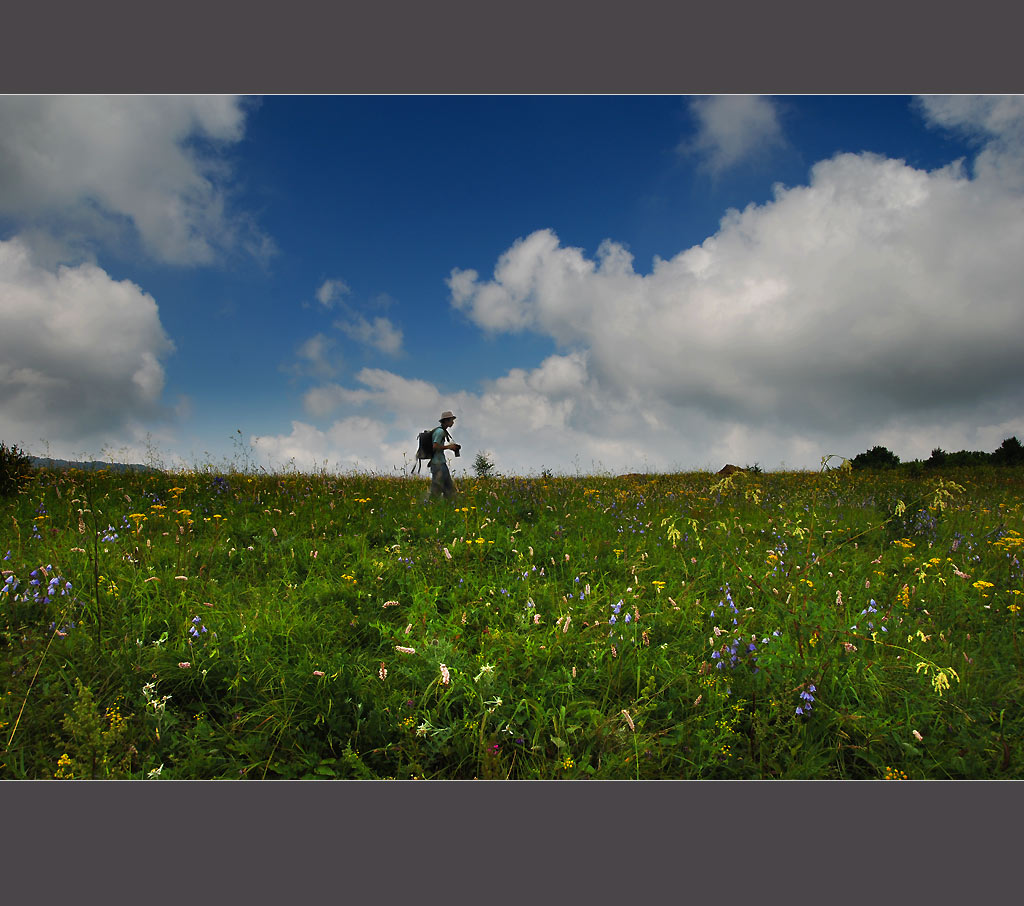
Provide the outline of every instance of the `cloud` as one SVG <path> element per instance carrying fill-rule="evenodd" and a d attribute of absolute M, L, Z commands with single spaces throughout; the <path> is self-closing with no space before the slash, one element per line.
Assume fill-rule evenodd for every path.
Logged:
<path fill-rule="evenodd" d="M 386 354 L 394 356 L 400 354 L 402 350 L 403 336 L 402 330 L 394 326 L 389 319 L 382 317 L 376 317 L 371 321 L 359 314 L 347 320 L 337 320 L 334 326 L 356 341 Z"/>
<path fill-rule="evenodd" d="M 975 130 L 983 139 L 970 169 L 957 162 L 931 172 L 873 154 L 839 154 L 812 167 L 807 185 L 775 187 L 772 200 L 727 212 L 713 236 L 640 272 L 624 246 L 609 239 L 592 255 L 562 244 L 553 230 L 538 230 L 514 242 L 497 260 L 491 279 L 455 267 L 448 281 L 452 305 L 489 334 L 530 332 L 556 340 L 560 350 L 533 369 L 516 369 L 478 389 L 442 397 L 435 386 L 378 370 L 360 372 L 358 388 L 323 387 L 307 396 L 307 410 L 339 421 L 316 434 L 320 450 L 341 459 L 355 448 L 347 430 L 334 430 L 352 417 L 368 418 L 380 448 L 358 447 L 360 462 L 388 470 L 412 455 L 416 432 L 440 405 L 457 412 L 456 439 L 466 447 L 456 469 L 470 467 L 474 449 L 491 451 L 499 470 L 527 472 L 574 463 L 582 472 L 719 467 L 726 462 L 814 469 L 830 453 L 849 457 L 882 443 L 906 459 L 927 458 L 932 448 L 993 450 L 1010 434 L 1024 435 L 1024 228 L 1024 183 L 1019 182 L 1023 113 L 1015 103 L 922 101 L 929 123 Z"/>
<path fill-rule="evenodd" d="M 759 96 L 724 95 L 694 98 L 691 104 L 691 110 L 698 123 L 698 131 L 695 138 L 680 145 L 680 151 L 698 155 L 713 175 L 718 175 L 756 154 L 761 156 L 768 147 L 783 145 L 784 141 L 775 105 L 771 99 Z"/>
<path fill-rule="evenodd" d="M 401 462 L 402 445 L 385 443 L 386 427 L 378 421 L 364 416 L 353 416 L 336 422 L 326 431 L 301 421 L 293 421 L 290 435 L 250 437 L 250 445 L 256 457 L 275 471 L 292 467 L 301 471 L 316 471 L 322 469 L 334 471 L 381 471 L 385 469 L 381 464 L 388 462 Z"/>
<path fill-rule="evenodd" d="M 296 351 L 297 361 L 289 366 L 284 366 L 283 370 L 297 376 L 309 376 L 319 379 L 326 379 L 334 377 L 337 373 L 337 356 L 333 353 L 337 342 L 321 333 L 317 333 L 301 344 Z"/>
<path fill-rule="evenodd" d="M 4 326 L 0 334 L 0 433 L 9 442 L 20 442 L 33 449 L 39 440 L 58 442 L 87 440 L 103 445 L 116 435 L 135 432 L 142 421 L 167 417 L 159 402 L 164 386 L 163 361 L 174 349 L 161 324 L 155 300 L 130 281 L 117 281 L 89 262 L 75 267 L 61 266 L 54 271 L 38 266 L 26 244 L 16 239 L 0 242 L 0 310 Z"/>
<path fill-rule="evenodd" d="M 925 96 L 917 99 L 918 106 L 930 125 L 945 128 L 967 135 L 983 145 L 974 162 L 974 174 L 982 185 L 993 185 L 998 192 L 1010 189 L 1019 192 L 1024 191 L 1024 155 L 1021 150 L 1024 143 L 1024 97 L 1020 96 Z"/>
<path fill-rule="evenodd" d="M 273 244 L 243 215 L 230 212 L 229 195 L 230 169 L 222 153 L 243 137 L 245 109 L 242 99 L 224 96 L 14 96 L 0 97 L 0 213 L 21 221 L 23 236 L 57 234 L 65 245 L 62 256 L 77 255 L 98 241 L 113 243 L 123 241 L 127 232 L 138 236 L 144 249 L 157 260 L 175 264 L 203 264 L 228 250 L 239 249 L 258 256 L 269 254 Z"/>
<path fill-rule="evenodd" d="M 328 279 L 323 282 L 316 292 L 316 299 L 326 308 L 332 308 L 337 302 L 350 293 L 350 289 L 344 281 L 337 279 Z"/>

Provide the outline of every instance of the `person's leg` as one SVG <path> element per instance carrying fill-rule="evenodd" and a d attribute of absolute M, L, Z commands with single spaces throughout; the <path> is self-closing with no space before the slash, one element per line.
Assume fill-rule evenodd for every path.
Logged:
<path fill-rule="evenodd" d="M 447 466 L 430 464 L 431 479 L 428 500 L 433 500 L 445 494 L 444 475 L 448 473 Z"/>
<path fill-rule="evenodd" d="M 446 499 L 451 500 L 456 496 L 456 489 L 448 467 L 446 464 L 443 468 L 443 476 L 442 480 L 443 488 L 443 493 Z"/>

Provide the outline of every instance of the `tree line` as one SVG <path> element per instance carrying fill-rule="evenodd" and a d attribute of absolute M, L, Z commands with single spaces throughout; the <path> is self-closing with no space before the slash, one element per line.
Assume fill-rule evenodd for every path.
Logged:
<path fill-rule="evenodd" d="M 999 447 L 991 453 L 964 450 L 948 453 L 940 448 L 933 449 L 928 460 L 915 460 L 902 464 L 899 456 L 883 446 L 878 445 L 854 457 L 850 462 L 853 469 L 884 469 L 910 466 L 929 469 L 955 467 L 1004 466 L 1017 466 L 1024 465 L 1024 446 L 1015 435 L 1005 439 Z"/>

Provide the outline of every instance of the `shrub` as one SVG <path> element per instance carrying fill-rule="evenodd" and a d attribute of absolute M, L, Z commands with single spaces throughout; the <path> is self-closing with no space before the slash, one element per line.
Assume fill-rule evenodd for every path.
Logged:
<path fill-rule="evenodd" d="M 15 495 L 32 474 L 33 470 L 30 456 L 15 445 L 8 447 L 5 443 L 0 443 L 0 498 Z"/>
<path fill-rule="evenodd" d="M 493 477 L 495 467 L 494 463 L 485 452 L 482 451 L 477 454 L 473 464 L 473 468 L 476 476 L 482 478 Z"/>
<path fill-rule="evenodd" d="M 851 461 L 852 469 L 881 469 L 898 467 L 900 463 L 899 457 L 884 446 L 877 445 L 869 450 L 854 457 Z"/>

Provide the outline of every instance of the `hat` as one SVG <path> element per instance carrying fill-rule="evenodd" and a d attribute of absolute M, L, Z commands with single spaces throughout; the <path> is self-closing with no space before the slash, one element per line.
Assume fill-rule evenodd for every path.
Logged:
<path fill-rule="evenodd" d="M 449 418 L 454 420 L 457 417 L 449 410 L 443 411 L 440 417 L 440 421 L 442 421 Z"/>

